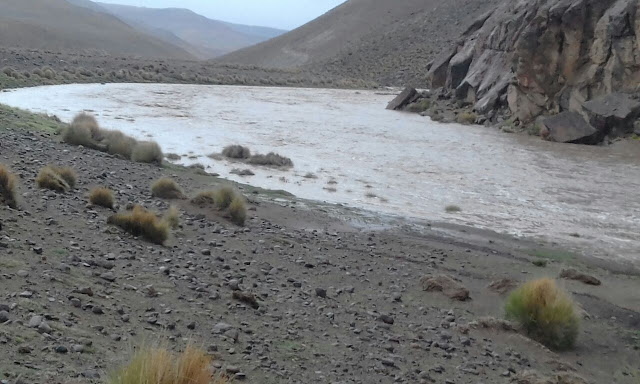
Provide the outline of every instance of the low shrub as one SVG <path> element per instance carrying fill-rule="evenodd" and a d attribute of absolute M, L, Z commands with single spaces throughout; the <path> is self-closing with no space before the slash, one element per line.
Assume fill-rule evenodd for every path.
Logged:
<path fill-rule="evenodd" d="M 291 159 L 272 152 L 265 155 L 258 154 L 251 156 L 248 161 L 250 164 L 257 165 L 277 167 L 292 167 L 293 163 Z"/>
<path fill-rule="evenodd" d="M 505 305 L 505 311 L 507 319 L 518 322 L 522 327 L 528 336 L 553 349 L 560 350 L 571 348 L 575 343 L 577 337 L 579 324 L 578 318 L 574 312 L 574 305 L 567 293 L 560 289 L 552 279 L 545 278 L 528 282 L 511 293 Z"/>
<path fill-rule="evenodd" d="M 141 236 L 145 239 L 156 244 L 162 244 L 168 239 L 169 233 L 169 223 L 160 219 L 153 213 L 146 210 L 140 206 L 135 205 L 131 211 L 115 214 L 108 218 L 108 224 L 117 226 L 134 236 Z"/>
<path fill-rule="evenodd" d="M 64 178 L 59 175 L 56 171 L 56 168 L 51 166 L 47 166 L 41 169 L 35 180 L 38 187 L 42 189 L 48 189 L 59 192 L 65 192 L 71 189 L 71 187 Z"/>
<path fill-rule="evenodd" d="M 14 73 L 14 69 L 10 67 L 3 67 L 2 72 L 3 73 L 7 76 L 11 77 L 13 74 Z"/>
<path fill-rule="evenodd" d="M 460 124 L 468 125 L 475 124 L 477 117 L 476 113 L 470 112 L 461 112 L 457 117 L 456 121 Z"/>
<path fill-rule="evenodd" d="M 184 198 L 184 194 L 182 190 L 176 182 L 170 178 L 165 177 L 157 180 L 152 184 L 151 188 L 152 196 L 164 199 L 180 199 Z"/>
<path fill-rule="evenodd" d="M 12 208 L 17 208 L 16 178 L 5 166 L 0 164 L 0 202 L 1 202 Z"/>
<path fill-rule="evenodd" d="M 245 224 L 247 213 L 246 205 L 244 199 L 240 196 L 235 196 L 229 206 L 228 212 L 230 217 L 230 220 L 237 225 L 242 226 Z"/>
<path fill-rule="evenodd" d="M 204 351 L 188 346 L 182 354 L 177 357 L 164 348 L 143 348 L 136 353 L 127 365 L 110 375 L 106 384 L 228 384 L 228 379 L 223 376 L 214 376 L 211 370 L 211 359 Z"/>
<path fill-rule="evenodd" d="M 172 161 L 176 161 L 181 159 L 181 156 L 177 154 L 173 153 L 169 153 L 165 155 L 165 158 Z"/>
<path fill-rule="evenodd" d="M 163 218 L 169 225 L 172 229 L 176 229 L 179 227 L 180 221 L 180 213 L 176 206 L 171 205 L 165 214 Z"/>
<path fill-rule="evenodd" d="M 93 189 L 89 193 L 89 200 L 91 204 L 111 209 L 115 208 L 114 207 L 115 201 L 113 192 L 110 189 L 102 187 L 98 187 Z"/>
<path fill-rule="evenodd" d="M 152 163 L 161 164 L 164 156 L 160 147 L 156 142 L 150 141 L 143 142 L 138 142 L 132 150 L 131 159 L 136 162 L 147 163 Z"/>
<path fill-rule="evenodd" d="M 239 145 L 231 145 L 224 148 L 222 152 L 222 155 L 228 158 L 237 159 L 248 159 L 251 157 L 251 153 L 250 148 Z"/>
<path fill-rule="evenodd" d="M 56 78 L 56 72 L 50 67 L 47 66 L 42 69 L 42 71 L 43 77 L 47 79 L 51 80 Z"/>

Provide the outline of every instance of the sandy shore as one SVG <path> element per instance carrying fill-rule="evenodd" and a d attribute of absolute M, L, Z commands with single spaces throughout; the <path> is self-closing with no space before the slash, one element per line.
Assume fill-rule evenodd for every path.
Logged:
<path fill-rule="evenodd" d="M 88 188 L 103 185 L 115 190 L 120 209 L 133 202 L 162 213 L 171 203 L 151 197 L 149 184 L 162 175 L 174 178 L 188 194 L 226 182 L 188 169 L 137 164 L 98 152 L 60 143 L 52 133 L 54 122 L 44 131 L 30 131 L 18 127 L 25 117 L 3 112 L 0 124 L 0 163 L 7 165 L 19 176 L 20 210 L 0 207 L 0 314 L 1 371 L 8 382 L 48 383 L 101 382 L 109 371 L 126 360 L 132 347 L 144 340 L 161 340 L 176 350 L 193 341 L 215 356 L 218 369 L 251 383 L 505 383 L 532 370 L 546 376 L 580 374 L 587 382 L 637 383 L 640 338 L 640 281 L 636 271 L 617 264 L 600 262 L 522 240 L 447 224 L 409 222 L 301 200 L 277 192 L 239 186 L 251 204 L 246 228 L 234 226 L 213 211 L 197 209 L 186 201 L 175 201 L 182 213 L 181 226 L 162 247 L 132 237 L 105 223 L 111 211 L 86 205 Z M 502 318 L 505 294 L 489 288 L 490 283 L 503 279 L 507 287 L 538 277 L 555 277 L 568 266 L 601 279 L 602 286 L 591 286 L 578 281 L 559 279 L 582 309 L 579 339 L 574 351 L 554 353 L 516 332 L 483 327 L 476 322 L 486 316 Z M 36 189 L 33 180 L 40 167 L 50 163 L 74 167 L 79 175 L 77 188 L 63 195 Z M 458 301 L 436 292 L 424 292 L 419 279 L 427 276 L 450 275 L 470 292 L 470 300 Z M 254 308 L 231 297 L 238 290 L 256 295 L 260 307 Z M 547 267 L 538 267 L 531 262 L 546 258 Z"/>

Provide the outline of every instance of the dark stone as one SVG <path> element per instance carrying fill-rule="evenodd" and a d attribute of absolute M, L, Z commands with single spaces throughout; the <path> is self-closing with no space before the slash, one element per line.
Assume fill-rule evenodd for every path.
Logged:
<path fill-rule="evenodd" d="M 564 112 L 557 115 L 546 118 L 541 123 L 540 135 L 545 139 L 550 141 L 564 143 L 589 144 L 597 144 L 602 141 L 605 135 L 598 131 L 592 126 L 579 114 L 575 112 Z"/>
<path fill-rule="evenodd" d="M 584 111 L 588 115 L 590 124 L 604 137 L 606 135 L 620 136 L 633 131 L 634 127 L 634 123 L 640 114 L 640 101 L 636 100 L 625 94 L 617 93 L 611 93 L 611 94 L 588 101 L 583 106 Z"/>
<path fill-rule="evenodd" d="M 386 109 L 391 110 L 398 110 L 414 101 L 418 96 L 416 89 L 411 87 L 407 87 L 395 98 L 388 104 Z"/>

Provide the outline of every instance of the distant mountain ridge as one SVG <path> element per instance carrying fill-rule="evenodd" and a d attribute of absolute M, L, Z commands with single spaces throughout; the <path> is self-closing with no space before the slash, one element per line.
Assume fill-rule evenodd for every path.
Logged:
<path fill-rule="evenodd" d="M 210 19 L 187 9 L 177 8 L 150 8 L 106 3 L 94 2 L 87 0 L 67 0 L 73 3 L 100 12 L 108 13 L 137 29 L 181 48 L 200 59 L 211 59 L 239 49 L 254 45 L 280 35 L 286 31 L 272 28 L 229 23 Z"/>
<path fill-rule="evenodd" d="M 182 48 L 144 33 L 128 25 L 112 15 L 102 13 L 94 9 L 80 7 L 63 0 L 1 0 L 0 5 L 0 46 L 35 49 L 101 53 L 115 55 L 136 56 L 153 58 L 194 59 L 195 57 Z"/>

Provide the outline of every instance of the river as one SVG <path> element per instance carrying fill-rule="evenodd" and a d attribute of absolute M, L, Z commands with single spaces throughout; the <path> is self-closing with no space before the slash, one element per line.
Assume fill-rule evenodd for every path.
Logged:
<path fill-rule="evenodd" d="M 437 123 L 418 115 L 385 110 L 386 103 L 394 96 L 382 92 L 343 90 L 222 86 L 139 84 L 91 84 L 37 87 L 0 92 L 0 103 L 33 111 L 54 114 L 66 122 L 82 110 L 94 113 L 103 127 L 121 130 L 137 138 L 157 140 L 165 152 L 182 155 L 181 164 L 199 163 L 227 178 L 262 187 L 285 190 L 303 198 L 343 204 L 382 213 L 472 226 L 509 234 L 569 244 L 598 257 L 619 257 L 640 263 L 640 143 L 630 140 L 610 146 L 592 147 L 544 142 L 537 138 L 503 133 L 494 128 Z M 275 170 L 208 158 L 207 154 L 218 153 L 228 144 L 241 144 L 261 153 L 273 151 L 291 158 L 296 166 L 289 170 Z M 229 173 L 234 168 L 251 168 L 255 175 L 246 178 Z M 445 213 L 447 205 L 460 206 L 461 212 Z M 309 172 L 317 178 L 305 177 Z"/>

